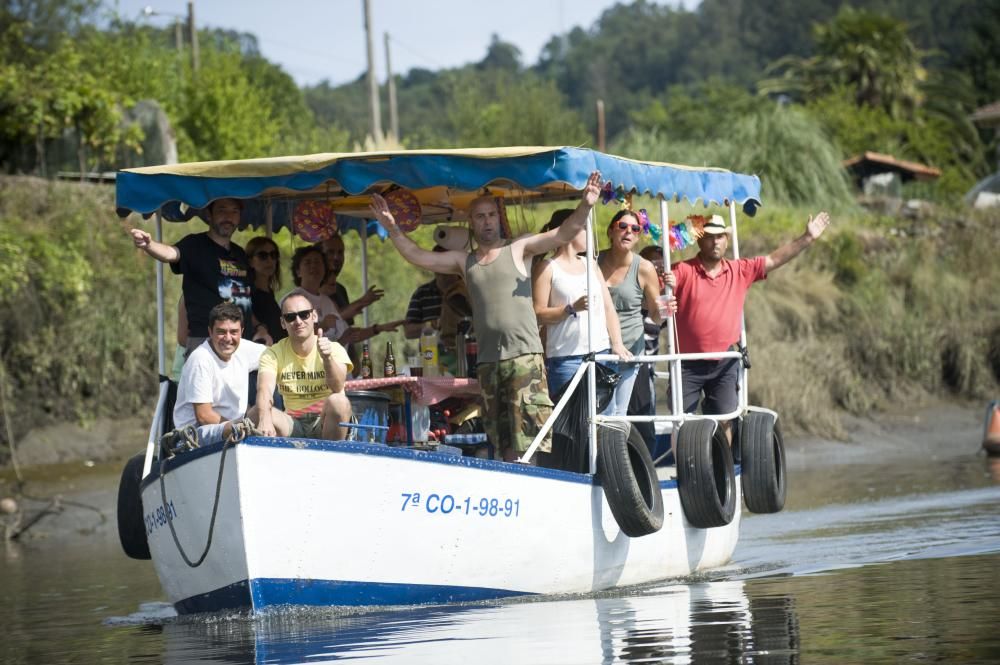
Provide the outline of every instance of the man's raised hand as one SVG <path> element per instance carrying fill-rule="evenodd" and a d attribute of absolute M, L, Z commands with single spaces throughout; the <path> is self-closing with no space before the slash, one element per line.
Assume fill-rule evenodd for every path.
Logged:
<path fill-rule="evenodd" d="M 152 236 L 148 232 L 138 229 L 133 228 L 130 231 L 135 247 L 143 249 L 149 246 L 152 240 Z"/>
<path fill-rule="evenodd" d="M 813 240 L 817 239 L 825 230 L 829 225 L 831 220 L 827 212 L 823 211 L 814 216 L 810 216 L 807 225 L 807 233 Z"/>
<path fill-rule="evenodd" d="M 377 193 L 373 193 L 371 203 L 369 207 L 370 212 L 380 225 L 388 231 L 391 231 L 396 226 L 394 218 L 389 208 L 387 203 L 383 197 Z"/>
<path fill-rule="evenodd" d="M 586 184 L 583 190 L 583 201 L 591 207 L 595 205 L 600 195 L 601 189 L 601 177 L 599 171 L 593 171 L 590 175 Z"/>

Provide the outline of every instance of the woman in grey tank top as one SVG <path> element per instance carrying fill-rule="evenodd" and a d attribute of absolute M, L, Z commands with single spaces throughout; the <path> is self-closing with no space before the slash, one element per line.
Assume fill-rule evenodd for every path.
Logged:
<path fill-rule="evenodd" d="M 637 217 L 630 210 L 621 210 L 612 219 L 606 231 L 611 242 L 609 249 L 601 253 L 598 263 L 608 285 L 609 291 L 619 317 L 623 345 L 636 357 L 644 354 L 642 309 L 646 308 L 656 324 L 661 320 L 657 299 L 659 295 L 659 281 L 654 266 L 635 252 L 642 229 Z M 622 364 L 619 373 L 621 377 L 615 396 L 615 415 L 626 415 L 639 364 Z"/>

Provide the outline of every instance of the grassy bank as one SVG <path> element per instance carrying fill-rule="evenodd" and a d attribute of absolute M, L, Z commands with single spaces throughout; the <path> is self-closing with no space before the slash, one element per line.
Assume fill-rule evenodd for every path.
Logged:
<path fill-rule="evenodd" d="M 834 227 L 808 253 L 752 289 L 746 312 L 752 353 L 751 401 L 780 411 L 787 431 L 841 434 L 840 416 L 845 412 L 863 415 L 933 396 L 949 395 L 980 400 L 1000 392 L 1000 260 L 1000 212 L 942 211 L 907 220 L 847 210 L 837 213 Z M 101 418 L 148 412 L 156 389 L 154 263 L 133 248 L 125 230 L 139 220 L 119 221 L 113 214 L 113 188 L 50 182 L 27 178 L 0 178 L 0 362 L 0 463 L 6 462 L 7 442 L 37 427 L 65 422 L 89 423 Z M 372 282 L 386 289 L 387 297 L 370 309 L 373 322 L 402 318 L 411 291 L 430 276 L 404 263 L 392 249 L 373 240 L 369 268 Z M 802 231 L 807 210 L 764 208 L 757 219 L 741 226 L 740 240 L 743 256 L 766 252 Z M 342 279 L 354 296 L 360 294 L 359 239 L 347 236 L 348 259 Z M 387 338 L 394 341 L 397 359 L 415 346 L 398 335 L 380 337 L 374 345 L 376 361 Z M 547 217 L 547 209 L 514 214 L 521 227 L 539 226 Z M 198 221 L 167 227 L 168 242 L 204 228 Z M 286 289 L 288 258 L 297 241 L 279 232 Z M 167 272 L 168 303 L 176 303 L 180 281 Z M 610 205 L 598 211 L 601 228 L 614 211 Z M 671 216 L 677 220 L 688 210 L 674 205 Z M 236 239 L 243 244 L 252 233 L 243 232 Z M 172 306 L 166 329 L 174 330 Z"/>

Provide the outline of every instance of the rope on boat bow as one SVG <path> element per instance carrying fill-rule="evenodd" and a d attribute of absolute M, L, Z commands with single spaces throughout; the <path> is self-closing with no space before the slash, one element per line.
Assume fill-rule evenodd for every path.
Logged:
<path fill-rule="evenodd" d="M 237 421 L 232 421 L 230 434 L 226 438 L 223 443 L 208 533 L 204 550 L 197 561 L 192 562 L 179 540 L 173 522 L 173 515 L 167 507 L 168 503 L 165 489 L 164 474 L 167 457 L 161 458 L 159 480 L 163 510 L 175 545 L 186 565 L 192 568 L 197 568 L 204 562 L 211 548 L 220 496 L 226 457 L 229 448 L 257 431 L 252 421 L 247 417 Z M 188 450 L 200 447 L 197 430 L 192 426 L 187 427 L 164 435 L 161 443 L 169 437 L 175 442 L 180 435 L 185 440 L 182 444 L 172 449 L 171 453 L 186 445 Z"/>

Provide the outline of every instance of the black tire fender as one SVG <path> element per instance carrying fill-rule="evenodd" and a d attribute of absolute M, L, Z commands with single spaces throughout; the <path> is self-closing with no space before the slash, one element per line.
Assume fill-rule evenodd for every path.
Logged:
<path fill-rule="evenodd" d="M 128 460 L 122 472 L 118 489 L 117 506 L 117 519 L 119 539 L 125 554 L 134 559 L 147 560 L 151 558 L 144 521 L 140 490 L 145 453 L 140 453 Z"/>
<path fill-rule="evenodd" d="M 664 508 L 658 477 L 648 450 L 640 432 L 627 423 L 616 423 L 598 426 L 597 477 L 602 486 L 611 511 L 623 533 L 630 537 L 638 537 L 654 533 L 663 526 Z"/>
<path fill-rule="evenodd" d="M 786 496 L 786 464 L 783 440 L 779 424 L 775 416 L 767 412 L 750 411 L 744 416 L 740 430 L 740 443 L 742 455 L 741 481 L 743 496 L 748 510 L 754 513 L 775 513 L 783 509 Z"/>
<path fill-rule="evenodd" d="M 711 528 L 729 524 L 734 517 L 737 503 L 734 466 L 732 452 L 722 427 L 717 427 L 714 421 L 706 419 L 685 421 L 678 431 L 676 448 L 678 490 L 685 517 L 695 528 Z"/>

